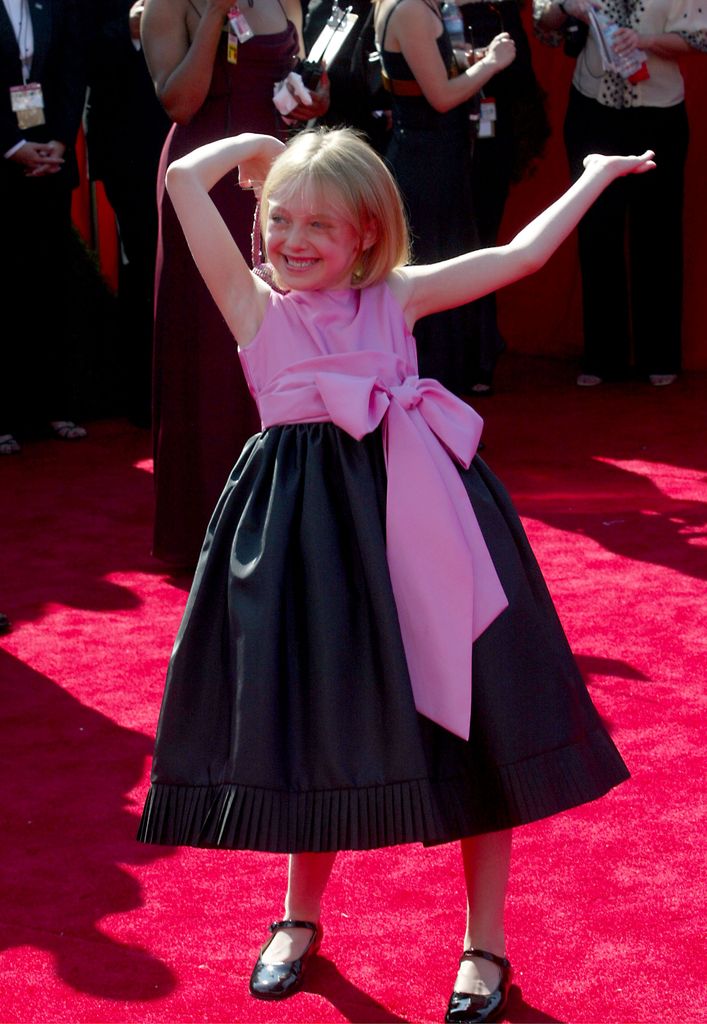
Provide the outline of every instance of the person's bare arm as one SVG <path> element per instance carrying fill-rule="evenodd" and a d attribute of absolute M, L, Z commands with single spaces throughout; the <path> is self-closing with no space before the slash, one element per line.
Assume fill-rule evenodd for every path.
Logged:
<path fill-rule="evenodd" d="M 422 0 L 403 0 L 392 15 L 388 24 L 385 43 L 386 49 L 398 50 L 402 53 L 425 97 L 432 107 L 441 112 L 446 112 L 471 98 L 499 71 L 510 64 L 515 57 L 515 45 L 509 34 L 504 32 L 495 37 L 481 59 L 455 77 L 449 78 L 436 41 L 440 28 L 440 20 Z M 387 13 L 383 10 L 378 20 L 379 31 Z"/>
<path fill-rule="evenodd" d="M 187 18 L 187 0 L 149 0 L 142 15 L 141 26 L 141 41 L 157 96 L 171 119 L 180 124 L 187 124 L 200 108 L 207 96 L 213 72 L 214 60 L 231 0 L 206 0 L 192 40 L 190 40 Z"/>

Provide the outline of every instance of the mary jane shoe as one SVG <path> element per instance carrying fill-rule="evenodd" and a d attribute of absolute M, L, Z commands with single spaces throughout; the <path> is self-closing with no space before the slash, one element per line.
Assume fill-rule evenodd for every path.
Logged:
<path fill-rule="evenodd" d="M 498 1020 L 507 1002 L 512 976 L 512 968 L 508 959 L 478 948 L 471 948 L 464 951 L 459 963 L 477 958 L 485 959 L 497 966 L 501 972 L 498 986 L 487 996 L 456 991 L 452 992 L 445 1017 L 445 1024 L 480 1024 Z"/>
<path fill-rule="evenodd" d="M 251 995 L 257 998 L 272 1000 L 284 999 L 295 992 L 301 987 L 304 977 L 306 965 L 319 949 L 322 936 L 321 924 L 299 920 L 287 919 L 274 922 L 269 926 L 271 937 L 262 947 L 250 979 L 249 988 Z M 312 936 L 301 956 L 291 961 L 271 963 L 263 962 L 262 955 L 268 947 L 279 930 L 302 928 L 311 930 Z"/>

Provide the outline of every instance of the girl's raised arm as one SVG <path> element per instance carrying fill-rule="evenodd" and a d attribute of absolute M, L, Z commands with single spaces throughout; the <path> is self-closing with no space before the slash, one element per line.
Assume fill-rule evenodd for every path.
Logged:
<path fill-rule="evenodd" d="M 405 310 L 407 322 L 411 326 L 418 319 L 429 314 L 464 304 L 507 285 L 540 269 L 571 232 L 584 214 L 609 184 L 619 177 L 633 173 L 642 173 L 655 167 L 652 150 L 638 156 L 609 156 L 591 155 L 585 158 L 583 174 L 562 196 L 515 236 L 508 244 L 476 251 L 445 261 L 424 266 L 410 266 L 396 272 L 393 285 Z"/>
<path fill-rule="evenodd" d="M 270 288 L 251 271 L 209 193 L 210 189 L 227 173 L 238 165 L 241 184 L 262 183 L 272 162 L 284 147 L 283 143 L 270 136 L 247 133 L 205 145 L 172 163 L 167 171 L 166 185 L 194 260 L 214 300 L 239 344 L 244 347 L 256 334 L 264 315 Z"/>

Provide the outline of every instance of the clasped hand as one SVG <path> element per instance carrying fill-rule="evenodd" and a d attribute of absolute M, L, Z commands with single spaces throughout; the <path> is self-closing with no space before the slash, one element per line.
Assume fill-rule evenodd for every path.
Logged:
<path fill-rule="evenodd" d="M 55 174 L 60 170 L 64 164 L 63 155 L 65 151 L 65 145 L 57 141 L 52 141 L 44 143 L 36 143 L 27 141 L 9 158 L 15 162 L 23 166 L 25 175 L 29 177 L 40 177 Z"/>

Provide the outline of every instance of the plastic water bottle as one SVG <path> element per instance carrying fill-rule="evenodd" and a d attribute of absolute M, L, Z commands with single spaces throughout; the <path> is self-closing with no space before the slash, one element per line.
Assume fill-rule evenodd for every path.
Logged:
<path fill-rule="evenodd" d="M 613 51 L 613 42 L 615 35 L 619 28 L 617 24 L 610 22 L 603 12 L 593 12 L 598 24 L 609 54 L 609 60 L 611 68 L 627 80 L 634 84 L 649 78 L 645 52 L 637 49 L 629 54 L 619 55 Z"/>
<path fill-rule="evenodd" d="M 453 0 L 445 0 L 441 9 L 441 14 L 444 25 L 453 47 L 458 48 L 464 48 L 467 44 L 463 17 L 459 5 Z"/>

